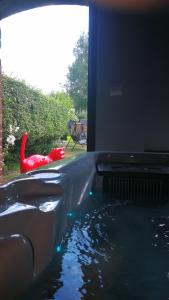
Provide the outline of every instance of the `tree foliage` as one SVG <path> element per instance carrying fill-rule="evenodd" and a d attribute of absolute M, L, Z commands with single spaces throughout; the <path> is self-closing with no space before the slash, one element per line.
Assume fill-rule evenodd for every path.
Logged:
<path fill-rule="evenodd" d="M 87 108 L 87 100 L 88 78 L 88 37 L 89 36 L 84 33 L 82 33 L 79 38 L 73 52 L 75 59 L 71 66 L 69 66 L 69 70 L 67 76 L 67 78 L 66 89 L 72 99 L 73 99 L 75 108 L 77 112 L 88 109 Z"/>
<path fill-rule="evenodd" d="M 3 148 L 9 150 L 5 152 L 5 160 L 16 160 L 18 156 L 20 144 L 20 138 L 25 131 L 28 131 L 29 137 L 29 143 L 27 151 L 27 154 L 39 153 L 46 154 L 53 146 L 57 146 L 56 141 L 67 132 L 67 124 L 70 117 L 70 111 L 73 107 L 73 102 L 71 98 L 64 93 L 58 93 L 47 96 L 44 95 L 39 91 L 27 85 L 24 81 L 20 81 L 10 77 L 3 75 L 4 102 L 3 131 Z M 19 130 L 16 137 L 16 143 L 14 147 L 7 147 L 7 138 L 9 135 L 9 127 L 10 123 L 13 126 L 18 126 Z"/>

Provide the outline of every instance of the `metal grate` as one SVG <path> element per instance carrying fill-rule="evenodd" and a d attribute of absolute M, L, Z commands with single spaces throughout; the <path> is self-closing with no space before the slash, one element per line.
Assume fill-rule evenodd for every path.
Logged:
<path fill-rule="evenodd" d="M 168 180 L 161 178 L 154 178 L 150 176 L 139 177 L 133 176 L 119 176 L 115 175 L 117 176 L 104 176 L 103 179 L 103 188 L 104 192 L 110 193 L 115 198 L 119 200 L 130 200 L 134 201 L 145 202 L 162 203 L 168 200 Z"/>

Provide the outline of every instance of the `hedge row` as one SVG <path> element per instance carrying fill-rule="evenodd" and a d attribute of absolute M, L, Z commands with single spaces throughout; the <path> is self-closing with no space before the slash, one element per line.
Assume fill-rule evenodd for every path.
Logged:
<path fill-rule="evenodd" d="M 3 138 L 4 156 L 5 162 L 11 161 L 15 161 L 18 159 L 18 155 L 20 144 L 21 135 L 26 131 L 28 131 L 29 137 L 29 143 L 27 149 L 27 155 L 37 153 L 46 154 L 53 146 L 57 146 L 57 140 L 67 133 L 67 124 L 70 117 L 70 112 L 73 107 L 73 102 L 71 98 L 64 93 L 54 93 L 49 96 L 45 95 L 40 91 L 27 85 L 25 82 L 3 75 L 4 102 L 3 121 Z M 16 134 L 15 146 L 8 146 L 7 139 L 10 133 L 9 128 L 10 124 L 14 127 L 18 126 L 19 130 Z"/>

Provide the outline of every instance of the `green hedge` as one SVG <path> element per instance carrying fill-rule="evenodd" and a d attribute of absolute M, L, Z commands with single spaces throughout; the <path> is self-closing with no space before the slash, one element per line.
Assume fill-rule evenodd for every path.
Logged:
<path fill-rule="evenodd" d="M 46 154 L 53 146 L 57 146 L 56 141 L 67 133 L 67 123 L 70 117 L 70 111 L 73 106 L 73 102 L 71 98 L 64 93 L 54 93 L 49 96 L 45 96 L 42 92 L 29 86 L 23 81 L 3 75 L 4 102 L 3 121 L 3 138 L 4 156 L 5 162 L 18 161 L 18 156 L 20 144 L 20 138 L 25 131 L 28 131 L 29 137 L 29 143 L 27 147 L 27 155 L 37 153 Z M 7 138 L 9 135 L 9 127 L 10 123 L 13 126 L 19 126 L 19 131 L 15 134 L 16 141 L 14 146 L 8 146 L 7 142 Z"/>

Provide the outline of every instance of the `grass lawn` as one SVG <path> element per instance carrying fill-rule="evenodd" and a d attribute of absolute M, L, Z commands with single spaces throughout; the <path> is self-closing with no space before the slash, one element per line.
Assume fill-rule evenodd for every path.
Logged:
<path fill-rule="evenodd" d="M 4 170 L 4 174 L 0 179 L 0 184 L 2 184 L 19 175 L 20 175 L 19 163 L 13 163 L 9 165 L 7 170 Z M 75 149 L 74 150 L 70 149 L 66 149 L 65 152 L 65 157 L 66 159 L 82 153 L 86 151 L 86 149 L 85 147 L 81 148 L 83 147 L 77 145 Z"/>

